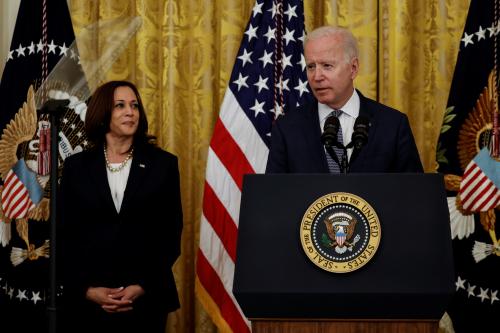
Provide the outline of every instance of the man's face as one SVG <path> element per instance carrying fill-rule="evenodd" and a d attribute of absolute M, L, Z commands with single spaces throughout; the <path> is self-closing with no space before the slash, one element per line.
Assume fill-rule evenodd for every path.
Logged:
<path fill-rule="evenodd" d="M 325 104 L 334 109 L 339 109 L 344 105 L 351 96 L 354 88 L 353 81 L 358 72 L 359 65 L 357 57 L 348 61 L 343 49 L 341 36 L 324 36 L 308 41 L 305 47 L 305 56 L 307 67 L 307 75 L 309 84 L 313 91 L 314 95 L 320 103 Z"/>

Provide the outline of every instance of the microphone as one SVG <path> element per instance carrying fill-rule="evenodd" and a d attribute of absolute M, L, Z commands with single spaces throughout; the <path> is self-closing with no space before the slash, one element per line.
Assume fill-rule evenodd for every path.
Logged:
<path fill-rule="evenodd" d="M 370 125 L 370 120 L 366 117 L 361 115 L 356 118 L 355 123 L 353 128 L 353 132 L 351 142 L 349 145 L 350 146 L 357 150 L 361 149 L 368 141 L 368 133 Z"/>
<path fill-rule="evenodd" d="M 329 147 L 336 146 L 340 143 L 337 142 L 337 135 L 340 127 L 340 123 L 338 118 L 334 116 L 331 116 L 326 119 L 321 137 L 321 141 L 325 146 Z"/>

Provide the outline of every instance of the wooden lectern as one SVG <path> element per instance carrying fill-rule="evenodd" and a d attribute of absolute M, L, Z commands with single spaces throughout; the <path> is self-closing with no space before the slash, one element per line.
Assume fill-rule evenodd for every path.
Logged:
<path fill-rule="evenodd" d="M 254 333 L 273 332 L 289 333 L 385 332 L 437 332 L 438 324 L 454 291 L 454 274 L 448 209 L 442 174 L 360 174 L 338 175 L 277 175 L 246 175 L 244 181 L 240 214 L 233 292 L 245 315 L 251 320 Z M 321 269 L 311 262 L 303 250 L 299 234 L 301 221 L 309 206 L 318 198 L 333 192 L 351 193 L 362 198 L 371 205 L 379 217 L 381 228 L 380 244 L 373 258 L 362 267 L 352 272 L 334 273 Z"/>

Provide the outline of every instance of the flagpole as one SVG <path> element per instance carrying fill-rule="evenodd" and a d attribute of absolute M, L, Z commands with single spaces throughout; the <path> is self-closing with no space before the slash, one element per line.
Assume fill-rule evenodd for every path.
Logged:
<path fill-rule="evenodd" d="M 56 254 L 57 214 L 57 204 L 58 172 L 58 131 L 59 117 L 69 104 L 69 100 L 48 100 L 41 109 L 41 114 L 48 114 L 50 118 L 50 184 L 51 188 L 50 195 L 50 247 L 49 270 L 49 302 L 47 308 L 49 324 L 49 333 L 56 333 L 57 329 L 57 283 Z"/>

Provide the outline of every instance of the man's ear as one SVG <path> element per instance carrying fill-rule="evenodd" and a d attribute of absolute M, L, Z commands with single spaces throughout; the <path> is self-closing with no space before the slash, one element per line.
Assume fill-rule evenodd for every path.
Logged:
<path fill-rule="evenodd" d="M 351 61 L 351 79 L 354 80 L 358 74 L 359 70 L 359 61 L 357 57 L 354 57 Z"/>

